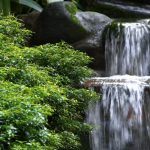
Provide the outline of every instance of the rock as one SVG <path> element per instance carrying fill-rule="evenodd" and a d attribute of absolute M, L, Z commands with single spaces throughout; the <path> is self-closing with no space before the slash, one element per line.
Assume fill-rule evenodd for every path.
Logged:
<path fill-rule="evenodd" d="M 82 25 L 78 24 L 80 23 L 75 15 L 77 11 L 77 9 L 75 5 L 73 3 L 69 2 L 55 2 L 57 3 L 52 3 L 46 8 L 43 11 L 39 16 L 35 23 L 33 27 L 33 31 L 35 32 L 32 43 L 37 45 L 47 43 L 55 43 L 60 41 L 63 40 L 69 43 L 72 43 L 77 41 L 85 37 L 89 34 L 88 31 L 85 30 Z"/>
<path fill-rule="evenodd" d="M 115 0 L 97 0 L 99 1 L 94 1 L 94 2 L 88 9 L 102 13 L 110 17 L 117 18 L 146 18 L 150 17 L 150 6 L 148 5 L 141 5 L 143 4 L 137 3 L 144 0 L 132 0 L 132 2 L 121 0 L 123 1 Z M 149 3 L 150 4 L 150 2 L 147 0 L 147 4 Z M 137 1 L 137 2 L 135 3 L 133 3 L 134 1 Z M 145 0 L 145 4 L 146 2 L 146 0 Z"/>
<path fill-rule="evenodd" d="M 32 12 L 28 14 L 22 15 L 18 18 L 22 19 L 25 24 L 25 28 L 30 29 L 28 30 L 33 30 L 33 26 L 37 18 L 39 17 L 40 13 L 41 12 L 35 12 L 37 11 L 33 12 Z"/>
<path fill-rule="evenodd" d="M 85 80 L 82 84 L 83 87 L 88 88 L 99 89 L 98 93 L 99 92 L 101 92 L 101 89 L 103 85 L 114 86 L 121 86 L 132 85 L 130 84 L 135 85 L 139 85 L 144 88 L 145 91 L 149 91 L 149 95 L 150 93 L 150 77 L 148 76 L 138 76 L 122 75 L 114 75 L 116 76 L 104 77 L 94 77 L 87 79 L 85 79 Z"/>
<path fill-rule="evenodd" d="M 97 69 L 101 68 L 102 69 L 106 68 L 105 67 L 104 54 L 103 41 L 102 34 L 105 28 L 112 20 L 108 17 L 102 14 L 94 12 L 85 12 L 77 10 L 77 9 L 74 3 L 70 2 L 57 2 L 49 5 L 43 11 L 36 20 L 33 26 L 33 30 L 35 33 L 31 41 L 32 45 L 38 45 L 48 43 L 54 43 L 62 41 L 62 40 L 67 42 L 71 44 L 74 48 L 87 53 L 89 56 L 94 57 L 94 63 L 91 64 L 92 68 Z"/>
<path fill-rule="evenodd" d="M 91 64 L 91 67 L 95 69 L 99 69 L 98 68 L 104 69 L 105 67 L 104 50 L 104 46 L 103 35 L 102 35 L 105 28 L 107 24 L 111 22 L 111 20 L 107 17 L 105 15 L 94 12 L 91 12 L 87 11 L 89 12 L 77 12 L 76 15 L 82 25 L 90 34 L 84 38 L 79 41 L 78 40 L 75 44 L 74 42 L 73 45 L 76 49 L 82 50 L 82 51 L 87 53 L 87 54 L 95 59 L 95 60 L 94 64 Z"/>
<path fill-rule="evenodd" d="M 148 0 L 129 0 L 132 2 L 136 3 L 137 4 L 141 3 L 142 4 L 150 4 L 150 1 Z M 123 0 L 121 1 L 125 1 L 129 2 L 130 1 L 128 0 Z"/>
<path fill-rule="evenodd" d="M 94 0 L 78 0 L 78 6 L 84 9 L 90 7 L 88 6 L 94 5 L 92 4 L 96 1 Z"/>

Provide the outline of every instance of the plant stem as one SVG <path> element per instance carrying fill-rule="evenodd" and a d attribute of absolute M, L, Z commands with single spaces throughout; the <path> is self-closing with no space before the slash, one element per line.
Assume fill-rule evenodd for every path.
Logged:
<path fill-rule="evenodd" d="M 0 1 L 0 14 L 3 10 L 2 7 L 3 9 L 3 4 L 1 0 Z"/>
<path fill-rule="evenodd" d="M 5 15 L 5 16 L 9 15 L 11 10 L 10 7 L 10 0 L 2 0 L 2 5 L 3 15 Z"/>

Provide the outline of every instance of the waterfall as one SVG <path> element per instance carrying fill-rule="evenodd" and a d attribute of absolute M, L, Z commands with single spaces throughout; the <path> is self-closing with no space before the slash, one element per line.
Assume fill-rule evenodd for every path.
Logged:
<path fill-rule="evenodd" d="M 111 77 L 96 78 L 90 79 L 88 82 L 92 88 L 99 88 L 99 91 L 102 95 L 101 100 L 94 104 L 90 103 L 89 108 L 87 112 L 87 122 L 93 126 L 93 130 L 91 131 L 90 136 L 91 150 L 150 150 L 150 88 L 149 81 L 150 83 L 150 76 L 145 76 L 150 74 L 150 29 L 148 24 L 140 23 L 124 23 L 122 24 L 112 24 L 109 28 L 106 35 L 105 47 L 106 65 L 106 74 Z M 132 76 L 137 75 L 139 76 Z"/>
<path fill-rule="evenodd" d="M 146 95 L 145 88 L 149 86 L 147 82 L 150 78 L 150 77 L 144 77 L 130 76 L 127 75 L 123 76 L 114 76 L 106 78 L 95 78 L 95 83 L 91 86 L 99 85 L 101 94 L 103 93 L 101 101 L 100 101 L 95 104 L 89 104 L 89 110 L 87 113 L 87 122 L 95 126 L 91 133 L 91 146 L 92 150 L 146 150 L 150 149 L 150 142 L 149 144 L 150 136 L 150 112 L 145 114 L 146 109 L 145 106 L 146 101 L 144 101 Z"/>
<path fill-rule="evenodd" d="M 150 58 L 149 60 L 150 52 L 150 28 L 148 24 L 147 25 L 143 23 L 120 23 L 118 24 L 114 24 L 109 27 L 106 37 L 105 45 L 106 61 L 106 71 L 108 75 L 112 75 L 121 74 L 121 75 L 126 74 L 143 76 L 144 75 L 148 75 L 150 72 Z"/>

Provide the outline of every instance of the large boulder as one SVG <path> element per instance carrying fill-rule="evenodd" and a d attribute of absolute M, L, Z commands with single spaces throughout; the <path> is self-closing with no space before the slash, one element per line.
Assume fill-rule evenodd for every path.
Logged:
<path fill-rule="evenodd" d="M 73 3 L 69 2 L 56 2 L 56 3 L 49 4 L 47 8 L 46 7 L 43 11 L 39 16 L 34 24 L 33 29 L 33 31 L 35 32 L 32 43 L 38 45 L 36 44 L 50 43 L 48 42 L 53 43 L 58 42 L 62 40 L 66 41 L 70 43 L 75 42 L 81 39 L 87 35 L 88 35 L 88 31 L 85 30 L 80 24 L 80 23 L 75 15 L 77 11 L 77 9 L 75 5 Z"/>
<path fill-rule="evenodd" d="M 33 25 L 34 27 L 35 22 L 39 16 L 40 14 L 40 12 L 35 11 L 33 12 L 32 12 L 28 14 L 21 15 L 20 14 L 19 19 L 22 19 L 25 24 L 25 28 L 26 28 L 32 31 L 33 29 Z"/>
<path fill-rule="evenodd" d="M 77 12 L 76 15 L 81 24 L 90 34 L 84 38 L 83 38 L 72 44 L 76 49 L 82 50 L 82 51 L 87 53 L 87 54 L 95 59 L 94 63 L 90 65 L 93 67 L 91 68 L 97 69 L 101 68 L 103 71 L 105 68 L 105 64 L 104 49 L 104 44 L 103 33 L 107 24 L 111 22 L 111 21 L 109 18 L 102 14 L 94 12 Z"/>
<path fill-rule="evenodd" d="M 70 2 L 57 2 L 49 5 L 43 11 L 39 16 L 34 23 L 32 28 L 35 34 L 34 35 L 31 41 L 32 46 L 33 45 L 38 45 L 48 43 L 54 43 L 62 41 L 62 40 L 68 42 L 66 43 L 70 43 L 73 47 L 77 49 L 85 52 L 91 56 L 95 58 L 95 60 L 92 66 L 94 69 L 98 67 L 104 68 L 104 51 L 102 41 L 102 32 L 105 28 L 112 20 L 108 17 L 102 14 L 94 12 L 87 12 L 79 11 L 76 7 L 74 3 Z"/>

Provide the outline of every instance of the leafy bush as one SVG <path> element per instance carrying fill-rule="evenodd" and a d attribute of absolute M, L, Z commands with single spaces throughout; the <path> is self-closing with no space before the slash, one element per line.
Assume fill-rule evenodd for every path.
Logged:
<path fill-rule="evenodd" d="M 31 31 L 27 30 L 23 28 L 22 29 L 22 25 L 21 23 L 16 21 L 15 17 L 13 16 L 6 17 L 0 16 L 0 39 L 2 43 L 1 42 L 1 46 L 0 48 L 3 48 L 4 45 L 5 47 L 8 43 L 11 44 L 18 46 L 24 46 L 28 37 L 31 35 Z"/>
<path fill-rule="evenodd" d="M 89 101 L 95 100 L 99 98 L 95 93 L 84 89 L 77 89 L 76 86 L 86 77 L 90 76 L 91 72 L 92 71 L 85 66 L 91 61 L 90 58 L 83 53 L 73 50 L 70 46 L 65 43 L 49 44 L 31 48 L 24 46 L 25 40 L 32 33 L 20 27 L 22 26 L 14 17 L 11 16 L 7 17 L 0 17 L 0 41 L 1 39 L 0 48 L 0 149 L 4 150 L 8 149 L 15 150 L 59 150 L 75 150 L 80 149 L 80 135 L 84 132 L 88 132 L 89 126 L 84 121 L 84 111 Z"/>

